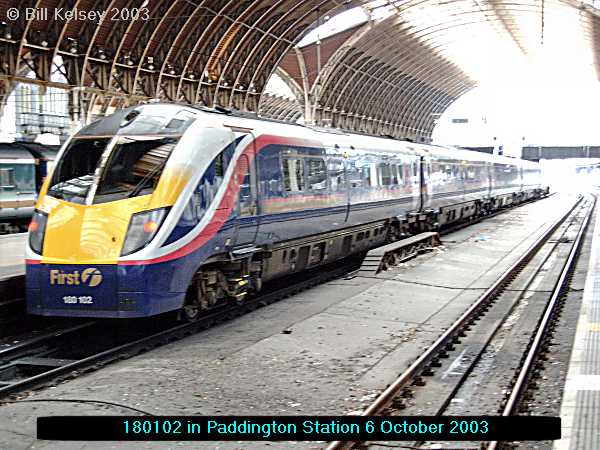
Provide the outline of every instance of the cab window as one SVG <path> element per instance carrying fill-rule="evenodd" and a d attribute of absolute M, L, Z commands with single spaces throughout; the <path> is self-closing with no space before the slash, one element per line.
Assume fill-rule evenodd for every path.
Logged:
<path fill-rule="evenodd" d="M 73 139 L 56 165 L 49 189 L 48 194 L 54 197 L 77 203 L 84 203 L 87 195 L 93 183 L 94 174 L 101 158 L 110 141 L 110 138 L 101 138 L 97 139 Z"/>
<path fill-rule="evenodd" d="M 102 173 L 96 192 L 94 203 L 102 203 L 140 195 L 146 195 L 152 193 L 157 184 L 168 159 L 179 139 L 170 137 L 119 137 L 109 156 Z"/>

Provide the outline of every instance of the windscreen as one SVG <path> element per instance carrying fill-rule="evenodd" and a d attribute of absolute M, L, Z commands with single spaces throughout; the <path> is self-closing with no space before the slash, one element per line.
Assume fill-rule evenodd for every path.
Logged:
<path fill-rule="evenodd" d="M 93 203 L 103 203 L 152 193 L 156 185 L 168 158 L 180 138 L 176 137 L 137 136 L 133 137 L 118 136 L 109 153 L 105 155 L 112 138 L 84 139 L 73 139 L 57 164 L 48 193 L 49 195 L 75 203 L 84 203 L 96 180 L 95 173 L 99 167 L 100 174 L 94 196 Z"/>
<path fill-rule="evenodd" d="M 102 203 L 140 195 L 152 194 L 169 156 L 176 145 L 179 139 L 171 137 L 118 137 L 114 147 L 103 170 L 94 199 L 94 203 Z"/>
<path fill-rule="evenodd" d="M 56 165 L 48 194 L 54 197 L 75 203 L 83 204 L 92 185 L 94 180 L 94 174 L 102 156 L 110 141 L 110 138 L 102 138 L 100 139 L 73 139 Z"/>

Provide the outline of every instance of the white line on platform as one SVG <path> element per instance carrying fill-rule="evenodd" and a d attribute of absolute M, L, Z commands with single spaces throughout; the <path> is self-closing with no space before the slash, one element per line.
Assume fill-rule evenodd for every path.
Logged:
<path fill-rule="evenodd" d="M 562 439 L 554 441 L 554 450 L 569 450 L 571 445 L 571 435 L 573 431 L 575 413 L 577 408 L 576 399 L 578 391 L 599 390 L 598 384 L 591 389 L 592 384 L 600 382 L 600 375 L 587 375 L 581 373 L 583 364 L 585 360 L 585 346 L 590 326 L 588 319 L 588 312 L 594 301 L 594 289 L 600 268 L 600 215 L 597 215 L 595 223 L 591 251 L 585 284 L 579 320 L 577 326 L 575 338 L 567 375 L 561 408 L 562 430 Z"/>

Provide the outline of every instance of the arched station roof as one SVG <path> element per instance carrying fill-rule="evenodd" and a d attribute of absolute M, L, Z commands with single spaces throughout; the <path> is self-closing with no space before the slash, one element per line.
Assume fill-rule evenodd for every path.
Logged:
<path fill-rule="evenodd" d="M 116 107 L 154 99 L 231 107 L 294 120 L 304 115 L 309 121 L 351 130 L 428 140 L 437 118 L 455 99 L 484 80 L 505 73 L 524 71 L 533 60 L 549 71 L 554 67 L 572 67 L 573 72 L 598 72 L 599 18 L 594 7 L 569 0 L 251 0 L 0 0 L 0 96 L 20 82 L 67 88 L 73 93 L 73 109 L 88 114 L 102 113 Z M 321 64 L 315 64 L 315 47 L 297 48 L 298 41 L 325 17 L 359 6 L 369 15 L 366 22 L 320 43 Z M 264 93 L 267 81 L 277 68 L 295 90 L 297 102 Z M 107 12 L 98 20 L 67 18 L 74 12 Z M 9 17 L 10 7 L 21 11 L 17 20 Z M 25 15 L 28 7 L 48 14 Z M 66 81 L 53 81 L 56 70 Z"/>
<path fill-rule="evenodd" d="M 310 26 L 317 21 L 318 15 L 332 14 L 355 5 L 351 0 L 160 0 L 1 0 L 0 5 L 0 19 L 3 23 L 0 36 L 2 62 L 0 75 L 4 82 L 36 82 L 51 85 L 52 64 L 60 57 L 64 63 L 63 72 L 69 86 L 82 88 L 83 92 L 97 94 L 124 102 L 132 102 L 152 98 L 193 103 L 216 104 L 256 111 L 264 86 L 282 56 L 295 45 Z M 98 11 L 108 13 L 98 20 L 69 20 L 67 14 L 75 11 L 87 13 Z M 26 17 L 27 8 L 34 8 L 49 15 Z M 19 19 L 11 20 L 9 14 L 10 8 L 17 8 L 21 13 Z M 22 79 L 22 73 L 32 70 L 36 79 Z"/>

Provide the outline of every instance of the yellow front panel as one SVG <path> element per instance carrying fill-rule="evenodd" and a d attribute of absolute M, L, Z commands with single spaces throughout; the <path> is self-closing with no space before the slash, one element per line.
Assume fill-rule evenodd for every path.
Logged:
<path fill-rule="evenodd" d="M 119 257 L 132 213 L 148 209 L 150 195 L 106 203 L 93 205 L 82 205 L 66 202 L 45 196 L 40 203 L 39 208 L 49 214 L 44 241 L 42 263 L 79 264 L 83 263 L 98 264 L 116 264 Z"/>
<path fill-rule="evenodd" d="M 131 217 L 134 213 L 171 206 L 175 203 L 191 176 L 191 170 L 184 166 L 176 166 L 164 170 L 153 194 L 104 203 L 89 205 L 76 204 L 56 199 L 47 195 L 48 182 L 45 183 L 36 207 L 49 215 L 44 241 L 42 263 L 81 264 L 114 264 L 118 261 Z"/>
<path fill-rule="evenodd" d="M 149 209 L 155 209 L 164 206 L 170 206 L 175 203 L 190 179 L 192 174 L 192 169 L 184 165 L 176 165 L 174 166 L 167 166 L 162 174 L 150 201 Z"/>

